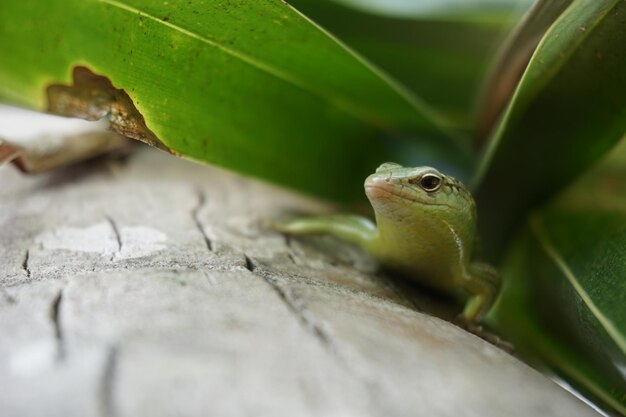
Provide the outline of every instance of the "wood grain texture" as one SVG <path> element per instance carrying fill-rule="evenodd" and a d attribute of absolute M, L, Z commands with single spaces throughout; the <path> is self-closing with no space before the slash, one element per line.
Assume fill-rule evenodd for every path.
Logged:
<path fill-rule="evenodd" d="M 35 177 L 25 176 L 7 166 L 0 169 L 0 414 L 4 416 L 382 416 L 577 416 L 594 415 L 593 411 L 552 382 L 504 352 L 442 320 L 419 312 L 425 302 L 375 270 L 375 265 L 359 251 L 328 238 L 288 239 L 264 227 L 266 220 L 288 211 L 322 212 L 331 208 L 266 185 L 145 149 L 124 160 L 103 160 Z"/>

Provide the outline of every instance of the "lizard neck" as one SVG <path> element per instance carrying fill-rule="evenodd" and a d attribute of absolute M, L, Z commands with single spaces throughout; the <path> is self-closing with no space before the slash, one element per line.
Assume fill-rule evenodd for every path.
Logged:
<path fill-rule="evenodd" d="M 392 219 L 376 214 L 377 229 L 376 242 L 375 246 L 379 256 L 385 259 L 398 262 L 426 262 L 444 264 L 469 261 L 471 245 L 468 245 L 468 231 L 457 227 L 449 219 L 429 213 L 421 213 Z"/>

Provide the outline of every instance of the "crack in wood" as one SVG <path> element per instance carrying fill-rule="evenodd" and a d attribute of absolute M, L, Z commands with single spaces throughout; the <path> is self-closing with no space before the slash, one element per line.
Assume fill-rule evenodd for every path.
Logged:
<path fill-rule="evenodd" d="M 112 254 L 110 260 L 112 262 L 115 258 L 116 253 L 117 255 L 121 254 L 123 244 L 120 232 L 115 221 L 114 221 L 112 217 L 108 216 L 106 218 L 111 227 L 113 231 L 113 233 L 117 243 L 117 252 Z"/>
<path fill-rule="evenodd" d="M 251 272 L 255 274 L 256 266 L 252 260 L 248 255 L 244 254 L 245 264 L 245 268 Z"/>
<path fill-rule="evenodd" d="M 259 270 L 253 260 L 244 253 L 245 262 L 245 266 L 249 271 L 258 276 L 268 283 L 275 292 L 287 307 L 296 317 L 303 326 L 315 335 L 318 340 L 321 341 L 324 346 L 332 351 L 336 350 L 329 335 L 320 325 L 311 320 L 306 311 L 301 305 L 298 300 L 291 292 L 287 291 L 281 286 L 276 281 L 271 275 Z"/>
<path fill-rule="evenodd" d="M 22 264 L 22 268 L 24 271 L 26 275 L 26 277 L 30 279 L 31 277 L 31 272 L 29 268 L 29 263 L 30 251 L 28 250 L 26 250 L 24 258 Z"/>
<path fill-rule="evenodd" d="M 205 195 L 201 190 L 197 190 L 197 202 L 196 206 L 192 210 L 192 217 L 195 224 L 197 228 L 200 232 L 205 242 L 206 246 L 209 251 L 213 251 L 213 245 L 212 240 L 207 234 L 202 223 L 199 218 L 199 213 L 206 203 L 206 199 Z"/>
<path fill-rule="evenodd" d="M 113 417 L 117 415 L 114 400 L 114 389 L 116 378 L 117 365 L 119 352 L 119 349 L 117 345 L 112 345 L 108 349 L 103 371 L 100 388 L 99 398 L 100 402 L 100 415 L 103 417 Z"/>
<path fill-rule="evenodd" d="M 64 338 L 60 315 L 61 311 L 61 307 L 63 299 L 63 288 L 57 294 L 53 300 L 50 311 L 50 319 L 52 323 L 57 347 L 57 359 L 61 361 L 65 358 L 65 347 Z"/>
<path fill-rule="evenodd" d="M 370 399 L 372 407 L 378 409 L 377 415 L 390 415 L 389 411 L 394 408 L 389 406 L 381 396 L 384 391 L 379 387 L 380 383 L 370 376 L 365 375 L 354 367 L 340 351 L 330 334 L 321 326 L 312 319 L 306 309 L 294 294 L 290 291 L 285 290 L 270 273 L 261 269 L 248 255 L 244 254 L 245 260 L 245 265 L 248 270 L 262 279 L 272 288 L 289 310 L 306 330 L 311 333 L 348 373 L 361 382 L 370 394 Z"/>
<path fill-rule="evenodd" d="M 285 234 L 284 236 L 285 242 L 286 248 L 287 246 L 287 251 L 286 253 L 288 258 L 292 263 L 297 265 L 298 263 L 295 258 L 294 253 L 295 252 L 293 246 L 292 239 L 291 235 Z"/>

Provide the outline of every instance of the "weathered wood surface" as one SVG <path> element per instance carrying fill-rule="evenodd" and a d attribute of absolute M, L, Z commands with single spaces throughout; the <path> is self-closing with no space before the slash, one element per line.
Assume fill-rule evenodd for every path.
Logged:
<path fill-rule="evenodd" d="M 420 313 L 420 302 L 375 270 L 374 265 L 356 250 L 327 238 L 291 241 L 263 227 L 263 221 L 285 210 L 324 211 L 322 206 L 265 185 L 145 149 L 124 160 L 104 160 L 35 177 L 26 177 L 10 167 L 0 167 L 0 413 L 6 416 L 562 416 L 594 415 L 591 409 L 552 382 L 504 352 L 442 320 Z"/>

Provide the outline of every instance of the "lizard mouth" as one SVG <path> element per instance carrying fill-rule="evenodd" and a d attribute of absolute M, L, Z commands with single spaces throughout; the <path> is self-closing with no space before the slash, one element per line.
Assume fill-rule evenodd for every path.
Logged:
<path fill-rule="evenodd" d="M 441 204 L 425 199 L 421 199 L 417 196 L 404 192 L 403 192 L 392 185 L 386 186 L 382 184 L 365 184 L 366 195 L 374 201 L 387 200 L 391 197 L 395 197 L 404 200 L 420 204 L 437 206 L 447 204 Z"/>

